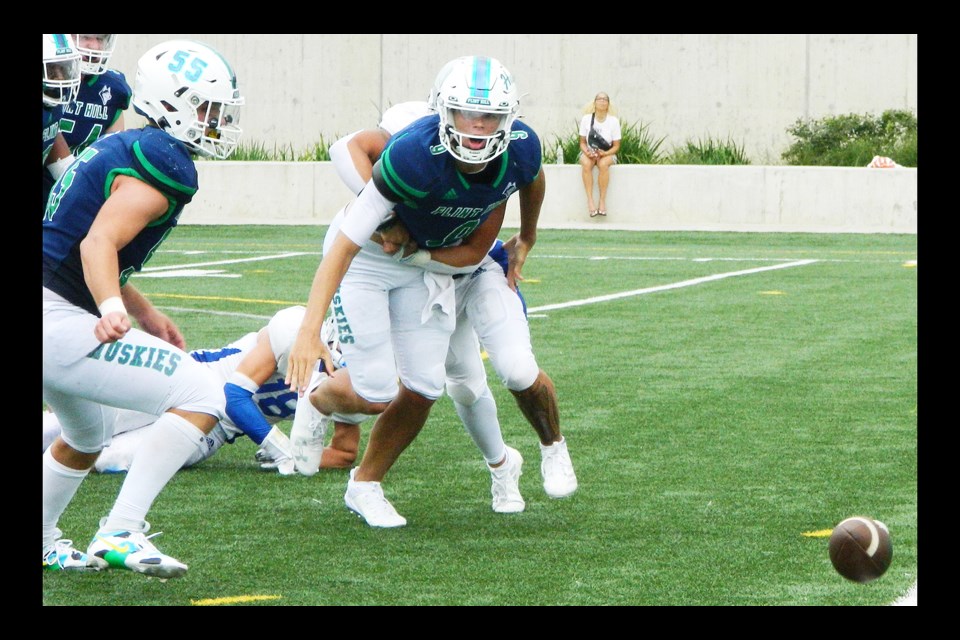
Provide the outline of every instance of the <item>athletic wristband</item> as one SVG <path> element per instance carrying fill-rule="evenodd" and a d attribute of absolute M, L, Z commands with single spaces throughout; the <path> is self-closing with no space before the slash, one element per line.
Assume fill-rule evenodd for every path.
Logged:
<path fill-rule="evenodd" d="M 247 376 L 245 374 L 235 371 L 228 377 L 228 382 L 236 385 L 248 391 L 252 394 L 256 393 L 260 386 Z"/>
<path fill-rule="evenodd" d="M 127 311 L 120 296 L 112 296 L 114 297 L 109 297 L 102 302 L 98 307 L 101 317 L 104 317 L 108 314 L 117 311 L 127 315 Z"/>

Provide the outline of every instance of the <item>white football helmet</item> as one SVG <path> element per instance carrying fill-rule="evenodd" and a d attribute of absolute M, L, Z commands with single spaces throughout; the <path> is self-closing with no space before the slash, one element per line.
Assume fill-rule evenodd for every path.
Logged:
<path fill-rule="evenodd" d="M 50 107 L 69 104 L 75 100 L 80 84 L 80 57 L 69 34 L 43 34 L 43 104 Z"/>
<path fill-rule="evenodd" d="M 519 94 L 510 72 L 492 57 L 470 56 L 455 60 L 437 92 L 436 107 L 440 117 L 439 136 L 441 144 L 456 158 L 466 163 L 477 164 L 488 162 L 504 152 L 509 144 L 512 125 L 519 113 Z M 493 117 L 499 119 L 492 133 L 481 135 L 457 130 L 454 118 L 458 111 L 472 120 L 478 117 Z M 475 149 L 469 144 L 469 140 L 482 140 L 484 145 Z"/>
<path fill-rule="evenodd" d="M 71 34 L 81 58 L 80 63 L 81 73 L 88 75 L 101 75 L 107 70 L 109 59 L 115 49 L 117 34 Z M 96 48 L 90 45 L 97 45 Z"/>
<path fill-rule="evenodd" d="M 428 106 L 433 111 L 437 111 L 437 99 L 443 82 L 455 67 L 469 56 L 466 56 L 454 59 L 445 64 L 436 77 L 428 97 Z"/>
<path fill-rule="evenodd" d="M 239 125 L 240 107 L 245 103 L 237 86 L 236 77 L 231 67 L 219 53 L 207 45 L 193 41 L 173 40 L 154 46 L 141 57 L 138 63 L 132 102 L 136 112 L 152 120 L 158 127 L 184 143 L 195 153 L 224 160 L 232 154 L 243 132 Z"/>

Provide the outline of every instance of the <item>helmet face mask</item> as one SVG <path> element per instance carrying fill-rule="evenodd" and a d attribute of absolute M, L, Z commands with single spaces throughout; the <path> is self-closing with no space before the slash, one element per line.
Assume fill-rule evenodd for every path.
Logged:
<path fill-rule="evenodd" d="M 239 125 L 241 108 L 245 101 L 238 90 L 234 72 L 221 55 L 207 45 L 190 41 L 169 41 L 153 47 L 141 57 L 138 65 L 132 102 L 137 112 L 151 120 L 157 126 L 185 144 L 196 154 L 225 160 L 231 155 L 239 141 L 242 131 Z"/>
<path fill-rule="evenodd" d="M 116 34 L 71 34 L 74 40 L 76 48 L 80 55 L 80 63 L 81 73 L 85 75 L 101 75 L 107 70 L 109 59 L 116 46 Z"/>
<path fill-rule="evenodd" d="M 68 34 L 43 34 L 43 106 L 51 107 L 69 104 L 75 100 L 80 86 L 80 56 Z"/>
<path fill-rule="evenodd" d="M 439 87 L 436 92 L 436 108 L 440 116 L 439 135 L 441 144 L 458 160 L 470 164 L 484 164 L 505 152 L 509 143 L 512 125 L 519 113 L 519 102 L 517 89 L 510 72 L 493 58 L 468 56 L 448 63 L 440 73 L 448 72 L 442 80 L 438 74 Z"/>

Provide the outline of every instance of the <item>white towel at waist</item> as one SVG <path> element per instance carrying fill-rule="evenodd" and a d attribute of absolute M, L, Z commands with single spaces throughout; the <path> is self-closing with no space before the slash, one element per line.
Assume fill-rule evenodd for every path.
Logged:
<path fill-rule="evenodd" d="M 421 322 L 426 323 L 433 318 L 439 319 L 443 325 L 451 330 L 455 324 L 456 309 L 454 280 L 451 275 L 436 273 L 424 270 L 424 282 L 428 290 L 428 299 L 421 316 Z"/>

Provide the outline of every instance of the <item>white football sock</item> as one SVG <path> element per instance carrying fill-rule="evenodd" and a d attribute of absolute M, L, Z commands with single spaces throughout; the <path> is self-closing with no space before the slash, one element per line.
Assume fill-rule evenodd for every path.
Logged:
<path fill-rule="evenodd" d="M 488 386 L 473 405 L 468 406 L 454 401 L 455 408 L 466 430 L 482 453 L 487 464 L 495 464 L 502 461 L 506 453 L 505 445 L 497 415 L 496 403 Z"/>
<path fill-rule="evenodd" d="M 44 547 L 52 543 L 58 534 L 56 527 L 59 519 L 72 499 L 84 479 L 88 474 L 90 470 L 75 470 L 67 467 L 54 459 L 51 450 L 47 449 L 43 454 L 42 494 L 43 498 L 42 525 Z"/>
<path fill-rule="evenodd" d="M 197 450 L 205 447 L 204 433 L 184 418 L 166 411 L 156 422 L 137 450 L 113 508 L 101 526 L 100 531 L 111 531 L 124 530 L 143 531 L 145 518 L 153 502 L 167 483 L 182 466 Z"/>

